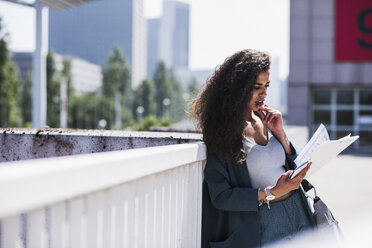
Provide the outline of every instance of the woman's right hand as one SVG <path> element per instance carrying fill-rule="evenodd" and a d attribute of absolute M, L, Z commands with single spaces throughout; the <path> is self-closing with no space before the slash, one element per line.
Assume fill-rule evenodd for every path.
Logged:
<path fill-rule="evenodd" d="M 298 189 L 302 181 L 309 169 L 311 165 L 311 162 L 306 165 L 306 166 L 297 176 L 291 179 L 290 176 L 294 170 L 290 170 L 285 173 L 283 173 L 277 181 L 276 185 L 271 189 L 270 190 L 273 195 L 276 196 Z"/>

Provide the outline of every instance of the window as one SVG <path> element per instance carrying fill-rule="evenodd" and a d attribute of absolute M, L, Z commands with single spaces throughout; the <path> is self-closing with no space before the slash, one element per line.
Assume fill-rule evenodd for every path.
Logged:
<path fill-rule="evenodd" d="M 372 111 L 360 111 L 359 114 L 358 120 L 358 124 L 362 126 L 367 126 L 372 127 Z"/>
<path fill-rule="evenodd" d="M 360 138 L 359 136 L 359 146 L 364 147 L 372 147 L 372 131 L 360 131 L 359 134 Z"/>
<path fill-rule="evenodd" d="M 361 90 L 360 93 L 359 100 L 360 98 L 359 103 L 362 105 L 372 105 L 372 90 Z"/>
<path fill-rule="evenodd" d="M 331 102 L 331 90 L 329 89 L 315 89 L 313 95 L 313 103 L 316 104 L 330 104 Z"/>
<path fill-rule="evenodd" d="M 341 90 L 337 90 L 337 104 L 343 104 L 352 105 L 354 102 L 354 94 L 353 90 L 349 89 L 339 89 Z"/>
<path fill-rule="evenodd" d="M 372 146 L 372 88 L 317 88 L 312 90 L 312 131 L 314 132 L 322 122 L 326 126 L 332 140 L 344 137 L 349 134 L 360 136 L 359 140 L 354 145 L 353 149 L 362 148 L 370 149 Z"/>
<path fill-rule="evenodd" d="M 337 120 L 336 124 L 339 125 L 351 125 L 351 127 L 354 123 L 354 112 L 350 110 L 338 110 L 337 113 Z"/>
<path fill-rule="evenodd" d="M 322 123 L 326 125 L 331 124 L 331 111 L 327 110 L 315 110 L 314 113 L 314 124 L 316 124 L 318 125 Z"/>
<path fill-rule="evenodd" d="M 344 137 L 352 133 L 353 132 L 343 131 L 337 131 L 336 134 L 336 139 L 339 139 Z"/>

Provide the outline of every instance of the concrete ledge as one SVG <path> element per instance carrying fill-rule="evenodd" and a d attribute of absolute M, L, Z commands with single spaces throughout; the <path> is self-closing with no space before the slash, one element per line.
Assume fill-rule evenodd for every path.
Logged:
<path fill-rule="evenodd" d="M 185 133 L 151 132 L 114 131 L 98 130 L 57 129 L 46 128 L 42 129 L 9 128 L 4 129 L 0 129 L 0 162 L 21 160 L 81 154 L 130 149 L 148 147 L 177 144 L 196 142 L 202 139 L 201 134 Z"/>

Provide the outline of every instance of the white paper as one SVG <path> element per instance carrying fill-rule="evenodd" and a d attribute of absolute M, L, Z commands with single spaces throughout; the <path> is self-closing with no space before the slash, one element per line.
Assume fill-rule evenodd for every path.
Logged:
<path fill-rule="evenodd" d="M 302 150 L 301 152 L 294 161 L 296 165 L 300 165 L 309 160 L 312 152 L 316 149 L 322 144 L 330 140 L 329 137 L 328 133 L 324 125 L 320 123 L 320 125 L 310 140 Z"/>
<path fill-rule="evenodd" d="M 298 156 L 294 161 L 298 166 L 291 176 L 291 178 L 295 177 L 300 171 L 305 168 L 307 162 L 312 162 L 311 169 L 307 172 L 306 177 L 312 175 L 340 153 L 360 137 L 358 136 L 353 136 L 349 135 L 344 137 L 337 140 L 330 140 L 326 129 L 322 123 Z M 299 165 L 304 165 L 300 167 Z"/>

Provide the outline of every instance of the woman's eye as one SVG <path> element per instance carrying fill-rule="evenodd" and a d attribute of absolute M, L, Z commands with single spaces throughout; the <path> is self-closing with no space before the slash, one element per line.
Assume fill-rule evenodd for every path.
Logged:
<path fill-rule="evenodd" d="M 267 88 L 271 86 L 269 85 L 264 86 Z"/>

